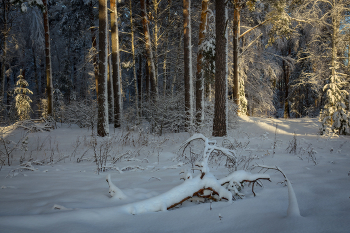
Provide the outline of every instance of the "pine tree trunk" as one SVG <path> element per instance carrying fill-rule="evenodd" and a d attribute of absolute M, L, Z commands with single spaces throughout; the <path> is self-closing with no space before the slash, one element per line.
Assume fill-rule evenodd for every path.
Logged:
<path fill-rule="evenodd" d="M 38 106 L 40 106 L 40 95 L 39 82 L 39 78 L 37 70 L 37 61 L 34 47 L 32 45 L 33 62 L 34 75 L 35 89 L 35 105 L 34 103 L 35 109 L 33 109 L 35 113 L 35 118 L 39 118 L 40 116 L 36 110 L 39 110 Z"/>
<path fill-rule="evenodd" d="M 158 9 L 159 3 L 157 0 L 153 0 L 154 14 L 153 20 L 154 30 L 154 39 L 153 43 L 154 51 L 154 62 L 155 70 L 156 84 L 158 87 L 158 82 L 159 64 L 159 57 L 158 53 L 159 41 L 159 36 L 158 17 Z"/>
<path fill-rule="evenodd" d="M 163 95 L 165 98 L 166 94 L 167 84 L 168 72 L 167 61 L 167 56 L 169 48 L 169 31 L 170 30 L 166 29 L 165 42 L 165 48 L 163 64 Z M 169 22 L 170 24 L 171 10 L 170 12 L 171 6 L 171 0 L 168 0 L 168 12 L 167 23 L 167 27 L 170 27 Z"/>
<path fill-rule="evenodd" d="M 110 1 L 111 11 L 111 26 L 112 48 L 112 56 L 113 78 L 114 100 L 114 128 L 117 128 L 121 126 L 122 114 L 122 99 L 121 70 L 120 59 L 119 46 L 119 42 L 118 19 L 118 13 L 117 9 L 116 0 L 112 0 Z"/>
<path fill-rule="evenodd" d="M 239 61 L 238 57 L 239 49 L 240 26 L 240 10 L 241 8 L 239 0 L 234 0 L 234 10 L 233 31 L 233 86 L 233 98 L 238 107 L 238 113 L 240 110 L 239 87 L 239 78 L 238 67 Z"/>
<path fill-rule="evenodd" d="M 150 35 L 149 30 L 147 13 L 145 0 L 140 0 L 141 2 L 141 11 L 143 30 L 145 38 L 145 44 L 147 55 L 147 63 L 150 80 L 151 88 L 150 92 L 151 98 L 152 101 L 156 101 L 158 92 L 157 81 L 157 79 L 155 69 L 154 61 L 151 43 Z"/>
<path fill-rule="evenodd" d="M 104 137 L 109 134 L 108 114 L 107 87 L 107 71 L 108 73 L 107 67 L 107 26 L 107 0 L 99 0 L 99 68 L 98 91 L 98 115 L 97 132 L 98 136 Z"/>
<path fill-rule="evenodd" d="M 227 122 L 226 118 L 227 98 L 227 41 L 226 23 L 227 15 L 225 0 L 215 0 L 216 18 L 216 45 L 215 68 L 215 103 L 214 110 L 213 131 L 212 135 L 215 137 L 222 137 L 227 135 Z"/>
<path fill-rule="evenodd" d="M 96 88 L 96 95 L 98 99 L 98 64 L 96 52 L 97 50 L 97 45 L 95 33 L 96 31 L 94 23 L 93 4 L 91 0 L 90 7 L 90 21 L 91 27 L 90 31 L 91 31 L 92 51 L 93 55 L 92 60 L 94 69 L 94 73 Z"/>
<path fill-rule="evenodd" d="M 171 95 L 173 99 L 174 95 L 174 91 L 176 90 L 176 86 L 175 86 L 177 79 L 178 81 L 177 77 L 179 68 L 178 69 L 180 61 L 181 45 L 181 40 L 182 36 L 180 33 L 179 38 L 179 44 L 177 52 L 177 57 L 175 65 L 175 75 L 174 73 L 173 78 L 171 86 Z"/>
<path fill-rule="evenodd" d="M 282 64 L 283 62 L 283 68 L 284 74 L 283 72 L 284 80 L 284 118 L 290 118 L 290 113 L 288 97 L 289 95 L 289 83 L 290 69 L 289 67 L 283 59 Z M 291 51 L 290 47 L 288 50 L 289 56 L 291 52 Z M 298 113 L 301 114 L 301 112 Z"/>
<path fill-rule="evenodd" d="M 146 98 L 147 103 L 150 99 L 150 72 L 148 64 L 148 60 L 145 64 L 146 76 L 145 82 L 146 82 L 145 88 L 146 88 L 145 92 Z M 146 56 L 147 58 L 147 55 Z"/>
<path fill-rule="evenodd" d="M 134 79 L 135 97 L 135 104 L 137 120 L 139 122 L 140 113 L 139 108 L 139 96 L 138 85 L 136 67 L 135 49 L 134 40 L 134 26 L 133 22 L 132 5 L 132 0 L 129 1 L 130 14 L 130 18 L 131 34 L 132 53 L 133 63 L 133 73 Z"/>
<path fill-rule="evenodd" d="M 202 0 L 202 7 L 200 23 L 199 34 L 199 39 L 198 46 L 199 50 L 197 56 L 197 63 L 196 84 L 196 125 L 200 125 L 202 121 L 204 116 L 203 114 L 204 104 L 203 100 L 204 96 L 204 84 L 202 68 L 202 60 L 203 56 L 202 51 L 200 48 L 205 38 L 205 32 L 207 25 L 207 13 L 209 2 L 209 0 Z"/>
<path fill-rule="evenodd" d="M 139 52 L 138 59 L 139 62 L 137 79 L 138 83 L 138 90 L 139 104 L 140 108 L 139 113 L 140 113 L 140 117 L 142 117 L 142 113 L 143 107 L 142 108 L 143 100 L 143 93 L 142 76 L 143 78 L 142 69 L 142 60 L 141 55 Z"/>
<path fill-rule="evenodd" d="M 7 46 L 6 39 L 7 41 L 7 36 L 4 36 L 3 41 L 3 54 L 1 70 L 1 87 L 0 91 L 1 91 L 0 95 L 0 99 L 2 96 L 2 101 L 4 101 L 5 93 L 5 84 L 6 76 L 5 74 L 6 70 L 6 66 Z"/>
<path fill-rule="evenodd" d="M 7 46 L 8 26 L 8 10 L 9 4 L 7 1 L 3 1 L 2 3 L 3 13 L 2 17 L 3 31 L 2 30 L 3 35 L 2 42 L 3 42 L 2 53 L 2 57 L 1 64 L 2 62 L 1 69 L 1 77 L 0 100 L 2 96 L 2 101 L 4 101 L 5 97 L 5 88 L 6 72 L 7 52 Z"/>
<path fill-rule="evenodd" d="M 108 77 L 107 81 L 108 91 L 108 109 L 109 109 L 108 113 L 109 121 L 110 123 L 114 122 L 114 90 L 113 86 L 114 84 L 113 80 L 112 61 L 112 56 L 110 55 L 108 55 Z M 108 49 L 108 54 L 110 54 L 110 47 L 111 41 L 109 38 L 109 33 L 107 33 Z M 112 13 L 111 16 L 112 18 Z M 114 0 L 110 0 L 112 1 Z"/>
<path fill-rule="evenodd" d="M 46 89 L 48 100 L 48 116 L 53 116 L 53 87 L 52 78 L 51 57 L 51 52 L 50 41 L 49 28 L 48 11 L 47 4 L 47 0 L 43 0 L 44 10 L 43 16 L 44 20 L 45 41 L 45 46 L 46 66 L 46 78 L 47 82 L 46 85 Z"/>
<path fill-rule="evenodd" d="M 186 123 L 186 127 L 187 129 L 192 126 L 193 118 L 193 93 L 192 64 L 192 60 L 191 37 L 191 14 L 190 9 L 191 1 L 189 0 L 183 0 L 183 13 L 184 21 L 183 19 L 184 25 L 184 79 L 185 97 L 185 101 Z"/>

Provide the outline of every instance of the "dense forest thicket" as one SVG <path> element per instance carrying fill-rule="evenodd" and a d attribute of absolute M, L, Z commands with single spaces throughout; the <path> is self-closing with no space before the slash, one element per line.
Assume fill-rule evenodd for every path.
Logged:
<path fill-rule="evenodd" d="M 96 127 L 98 136 L 108 135 L 108 124 L 129 129 L 141 124 L 148 124 L 150 131 L 157 133 L 186 131 L 200 131 L 203 127 L 212 129 L 213 136 L 224 136 L 234 121 L 236 114 L 241 115 L 291 118 L 308 117 L 319 117 L 321 124 L 321 133 L 350 134 L 349 94 L 350 56 L 350 0 L 234 0 L 230 1 L 212 0 L 193 1 L 189 0 L 109 0 L 0 0 L 0 70 L 0 123 L 6 125 L 20 120 L 45 118 L 58 122 L 77 124 L 81 127 Z"/>

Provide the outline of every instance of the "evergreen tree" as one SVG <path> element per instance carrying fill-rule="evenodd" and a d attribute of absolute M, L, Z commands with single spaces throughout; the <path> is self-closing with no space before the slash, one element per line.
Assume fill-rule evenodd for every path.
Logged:
<path fill-rule="evenodd" d="M 32 110 L 30 105 L 32 101 L 28 95 L 33 93 L 32 91 L 28 89 L 29 84 L 28 83 L 24 78 L 22 74 L 22 70 L 21 69 L 20 74 L 18 77 L 18 81 L 16 82 L 16 86 L 17 86 L 14 91 L 16 95 L 15 100 L 15 105 L 19 119 L 20 121 L 30 119 L 30 114 Z"/>
<path fill-rule="evenodd" d="M 350 134 L 350 116 L 349 112 L 346 107 L 347 98 L 346 98 L 349 93 L 345 90 L 343 88 L 346 83 L 342 76 L 337 72 L 335 67 L 331 67 L 332 73 L 330 78 L 329 83 L 325 85 L 324 90 L 326 93 L 326 103 L 323 110 L 321 112 L 320 116 L 320 120 L 322 124 L 321 131 L 322 134 L 326 134 L 332 131 L 338 134 Z"/>

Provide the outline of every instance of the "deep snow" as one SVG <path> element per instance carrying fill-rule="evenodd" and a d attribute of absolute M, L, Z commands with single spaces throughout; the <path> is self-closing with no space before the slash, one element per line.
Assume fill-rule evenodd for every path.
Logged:
<path fill-rule="evenodd" d="M 278 119 L 241 117 L 237 129 L 230 130 L 228 137 L 231 141 L 235 138 L 239 142 L 249 142 L 248 146 L 236 151 L 241 155 L 255 155 L 260 158 L 252 162 L 281 168 L 292 184 L 299 206 L 301 217 L 287 216 L 288 202 L 288 188 L 278 182 L 285 181 L 279 172 L 267 171 L 273 182 L 263 181 L 264 187 L 255 187 L 256 197 L 252 194 L 250 186 L 242 190 L 246 197 L 232 202 L 194 203 L 186 202 L 181 206 L 168 211 L 153 212 L 133 215 L 128 212 L 126 206 L 163 194 L 184 182 L 179 174 L 184 169 L 190 169 L 191 165 L 182 163 L 174 159 L 181 144 L 191 136 L 187 133 L 169 134 L 159 137 L 144 133 L 141 140 L 137 131 L 129 134 L 111 128 L 109 132 L 124 140 L 119 140 L 111 154 L 113 158 L 128 152 L 128 159 L 123 159 L 112 165 L 116 168 L 97 174 L 90 149 L 85 156 L 86 160 L 77 163 L 77 159 L 86 151 L 87 147 L 81 144 L 76 154 L 72 153 L 78 136 L 81 142 L 90 140 L 91 131 L 73 126 L 69 127 L 64 125 L 54 131 L 29 134 L 29 146 L 24 158 L 25 163 L 29 158 L 50 160 L 52 152 L 53 163 L 43 165 L 31 164 L 35 171 L 20 169 L 19 160 L 25 153 L 19 150 L 14 154 L 12 166 L 3 166 L 0 172 L 0 232 L 349 232 L 350 226 L 350 139 L 347 135 L 331 138 L 317 135 L 319 125 L 316 119 Z M 106 177 L 109 173 L 114 183 L 128 197 L 124 199 L 110 198 Z M 210 170 L 219 180 L 230 173 L 222 166 L 211 166 Z M 286 150 L 293 138 L 294 131 L 299 142 L 297 155 L 289 154 Z M 308 160 L 308 152 L 314 148 L 317 165 Z M 22 134 L 21 130 L 16 130 L 6 137 L 17 139 Z M 276 122 L 278 125 L 275 155 L 273 151 Z M 219 145 L 223 139 L 216 138 Z M 259 169 L 254 169 L 252 173 L 257 173 Z M 61 158 L 68 157 L 57 162 Z"/>

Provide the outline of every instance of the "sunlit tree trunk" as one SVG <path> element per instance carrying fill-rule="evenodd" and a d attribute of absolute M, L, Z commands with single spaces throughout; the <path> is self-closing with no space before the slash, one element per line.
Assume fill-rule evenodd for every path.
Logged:
<path fill-rule="evenodd" d="M 49 28 L 48 11 L 47 4 L 47 0 L 43 0 L 44 11 L 43 15 L 44 21 L 45 41 L 45 45 L 46 67 L 46 81 L 47 79 L 46 86 L 46 91 L 48 99 L 48 114 L 49 116 L 53 116 L 53 87 L 52 78 L 51 57 L 51 52 L 50 41 Z"/>
<path fill-rule="evenodd" d="M 119 43 L 118 20 L 118 14 L 117 9 L 116 0 L 112 0 L 110 1 L 111 11 L 111 26 L 112 48 L 112 64 L 113 69 L 114 99 L 114 127 L 116 128 L 121 126 L 122 112 L 122 96 L 121 73 L 120 56 L 119 51 Z"/>
<path fill-rule="evenodd" d="M 216 45 L 215 68 L 215 103 L 214 110 L 213 131 L 212 135 L 215 137 L 222 137 L 227 135 L 227 119 L 226 121 L 227 113 L 226 111 L 227 107 L 227 32 L 226 28 L 227 12 L 226 7 L 225 0 L 215 0 L 216 18 Z"/>
<path fill-rule="evenodd" d="M 158 87 L 158 83 L 159 63 L 159 56 L 158 51 L 160 36 L 159 36 L 158 13 L 159 5 L 160 1 L 158 2 L 157 0 L 153 0 L 154 15 L 153 20 L 154 29 L 153 33 L 154 41 L 153 39 L 154 55 L 154 61 L 155 71 L 156 83 Z"/>
<path fill-rule="evenodd" d="M 136 68 L 136 59 L 135 54 L 134 35 L 134 26 L 133 22 L 132 5 L 132 0 L 129 1 L 130 14 L 130 18 L 131 34 L 132 55 L 133 61 L 133 73 L 134 79 L 135 97 L 135 105 L 137 116 L 137 120 L 139 121 L 140 114 L 139 107 L 139 99 L 138 82 Z"/>
<path fill-rule="evenodd" d="M 238 107 L 238 113 L 239 111 L 240 102 L 239 95 L 239 79 L 238 66 L 239 62 L 238 58 L 239 48 L 240 26 L 240 12 L 241 8 L 239 0 L 234 0 L 234 10 L 233 31 L 233 86 L 233 98 Z"/>
<path fill-rule="evenodd" d="M 193 120 L 193 90 L 192 67 L 192 59 L 191 36 L 191 14 L 190 9 L 191 1 L 189 0 L 183 0 L 183 11 L 184 33 L 184 76 L 185 98 L 185 109 L 187 118 L 186 121 L 186 126 L 187 128 L 191 127 Z"/>
<path fill-rule="evenodd" d="M 165 98 L 166 94 L 167 84 L 168 72 L 167 61 L 168 63 L 167 56 L 169 48 L 169 29 L 166 29 L 165 41 L 166 39 L 165 46 L 164 56 L 163 65 L 163 95 Z M 167 27 L 170 27 L 171 7 L 172 0 L 168 0 L 168 8 Z"/>
<path fill-rule="evenodd" d="M 108 113 L 109 121 L 110 123 L 114 122 L 114 91 L 113 84 L 114 86 L 113 77 L 113 73 L 112 58 L 110 48 L 111 44 L 111 40 L 109 38 L 109 33 L 107 33 L 108 49 L 108 74 L 107 78 L 108 96 L 108 109 L 109 109 Z M 112 13 L 111 16 L 112 18 Z M 107 27 L 108 29 L 108 24 Z"/>
<path fill-rule="evenodd" d="M 147 63 L 150 80 L 151 88 L 150 93 L 152 102 L 153 101 L 155 101 L 158 93 L 157 80 L 155 69 L 153 54 L 152 49 L 150 36 L 149 31 L 148 20 L 145 0 L 140 0 L 141 2 L 141 12 L 143 29 L 145 40 L 145 46 L 147 54 Z"/>
<path fill-rule="evenodd" d="M 108 116 L 107 85 L 107 74 L 108 70 L 107 63 L 107 31 L 107 0 L 99 0 L 99 68 L 98 91 L 98 115 L 97 132 L 98 136 L 104 137 L 109 134 Z"/>
<path fill-rule="evenodd" d="M 202 65 L 203 54 L 201 48 L 200 48 L 205 38 L 205 32 L 207 25 L 207 14 L 208 10 L 209 0 L 202 0 L 202 7 L 200 23 L 199 34 L 199 39 L 198 46 L 199 50 L 197 54 L 197 63 L 196 84 L 196 125 L 200 125 L 204 117 L 203 112 L 204 106 L 203 108 L 204 101 L 203 103 L 204 93 L 203 91 L 204 87 Z"/>
<path fill-rule="evenodd" d="M 90 4 L 90 21 L 91 21 L 90 25 L 91 25 L 90 29 L 91 33 L 92 49 L 93 56 L 92 59 L 94 69 L 94 73 L 96 88 L 96 94 L 98 97 L 98 68 L 96 50 L 97 52 L 97 45 L 96 38 L 95 34 L 96 30 L 94 23 L 95 18 L 94 20 L 93 7 L 93 1 L 91 1 Z"/>

